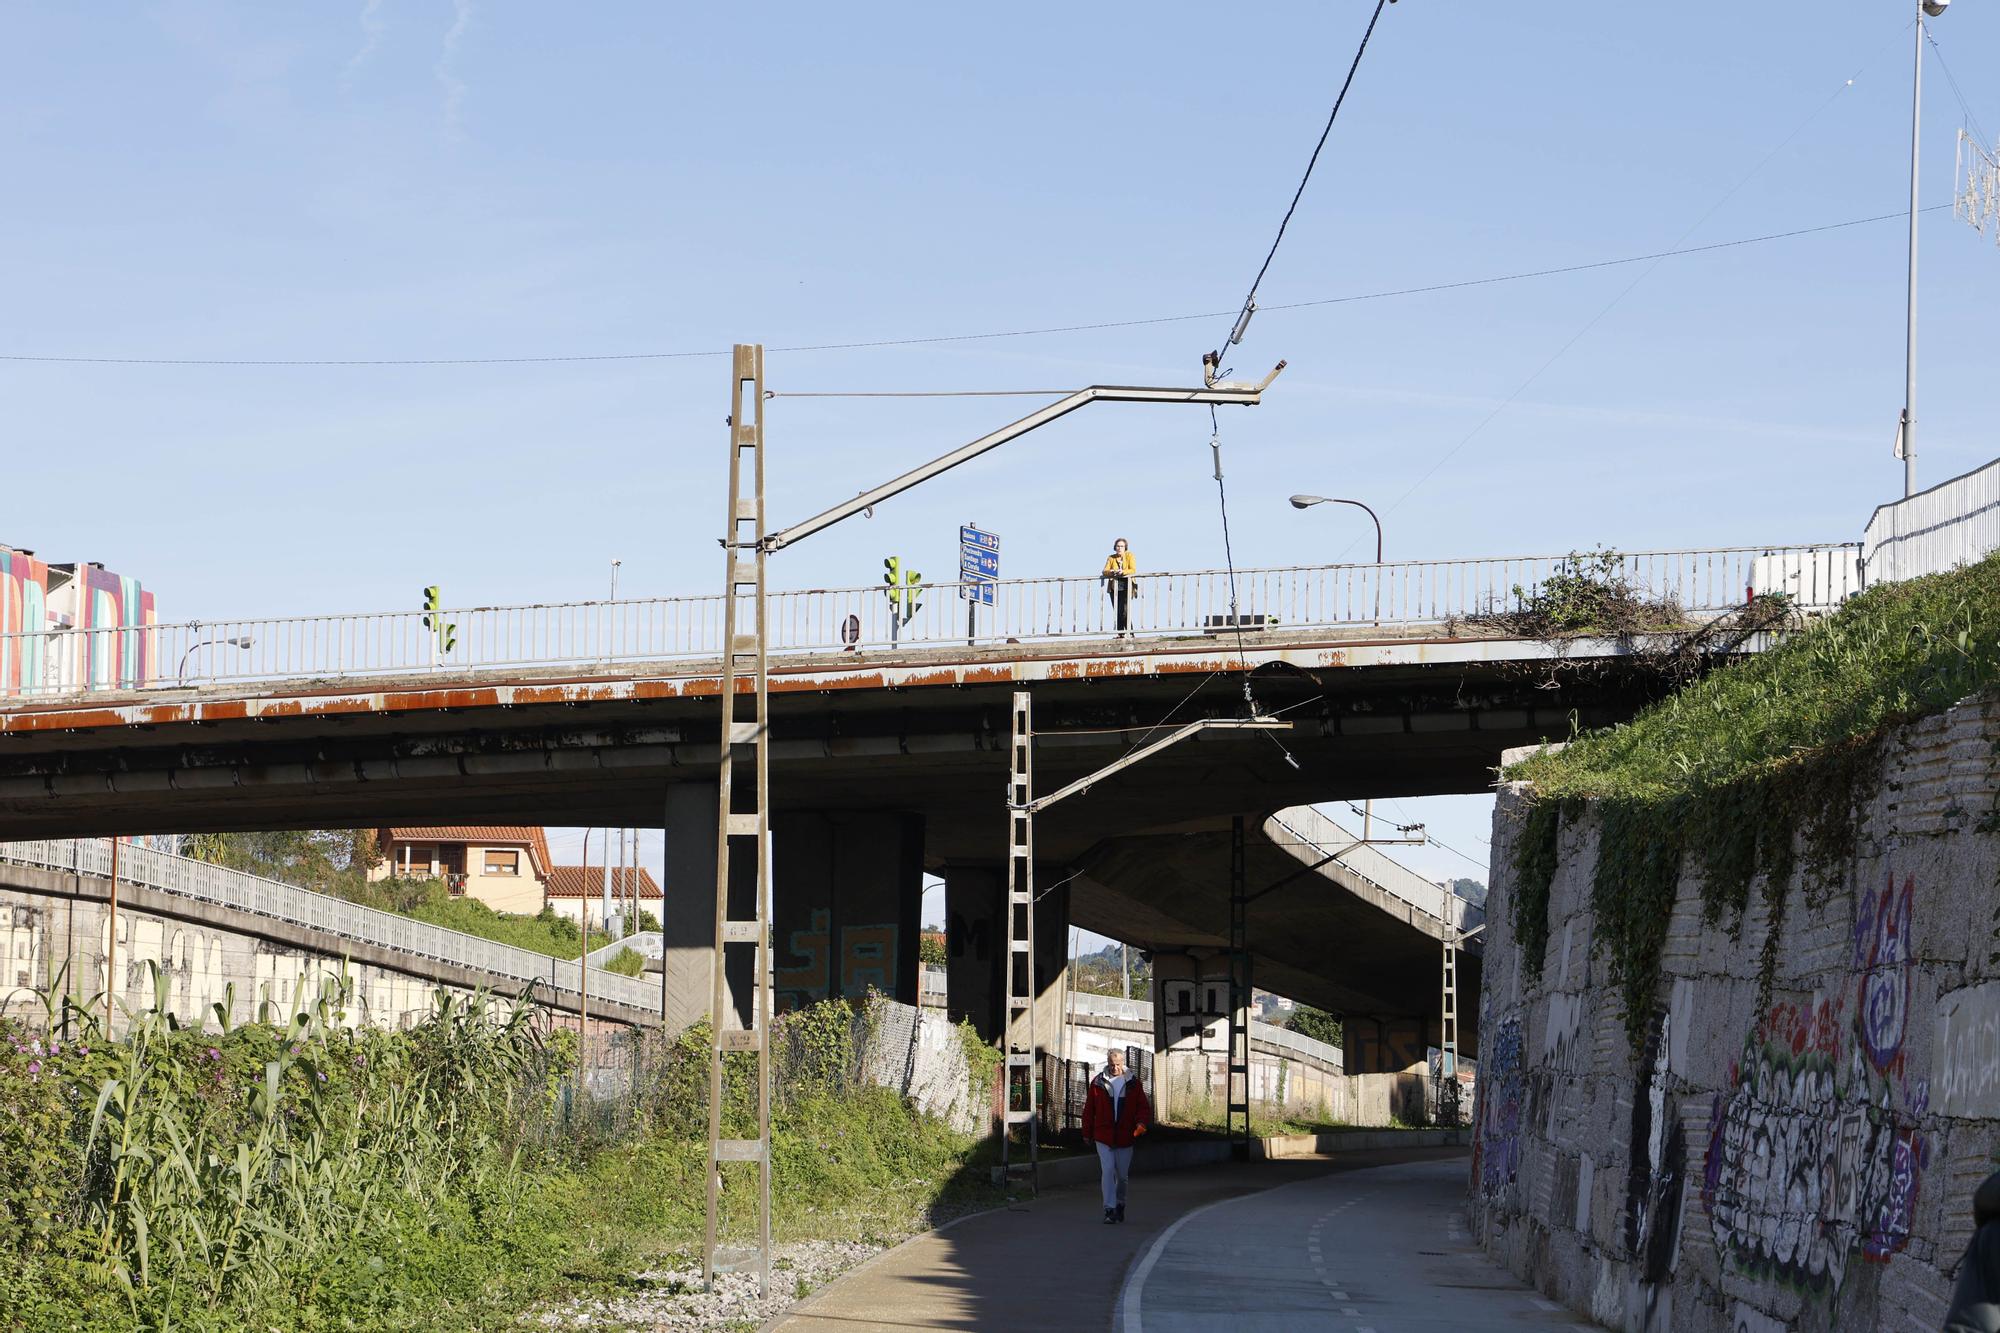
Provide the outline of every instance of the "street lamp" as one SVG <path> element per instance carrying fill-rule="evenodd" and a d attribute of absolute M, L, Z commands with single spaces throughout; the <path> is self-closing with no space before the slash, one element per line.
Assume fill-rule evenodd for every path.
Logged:
<path fill-rule="evenodd" d="M 1302 510 L 1319 504 L 1332 503 L 1354 506 L 1365 511 L 1374 523 L 1377 537 L 1375 563 L 1379 566 L 1383 561 L 1382 529 L 1379 518 L 1369 506 L 1357 500 L 1299 494 L 1290 497 L 1290 503 L 1294 507 Z"/>
<path fill-rule="evenodd" d="M 177 670 L 176 683 L 177 687 L 183 685 L 186 665 L 194 652 L 203 646 L 228 646 L 245 650 L 253 646 L 254 640 L 252 636 L 246 635 L 202 640 L 190 645 L 181 658 Z"/>

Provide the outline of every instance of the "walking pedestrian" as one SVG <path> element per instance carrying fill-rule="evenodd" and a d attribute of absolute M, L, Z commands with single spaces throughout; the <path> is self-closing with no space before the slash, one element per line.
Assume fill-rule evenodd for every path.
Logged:
<path fill-rule="evenodd" d="M 1094 1144 L 1100 1161 L 1102 1200 L 1106 1225 L 1125 1221 L 1128 1176 L 1134 1143 L 1147 1132 L 1153 1118 L 1150 1103 L 1137 1074 L 1125 1071 L 1124 1052 L 1114 1047 L 1108 1054 L 1106 1066 L 1089 1084 L 1082 1122 L 1084 1138 Z"/>
<path fill-rule="evenodd" d="M 1128 636 L 1130 631 L 1129 606 L 1131 598 L 1136 595 L 1136 561 L 1125 538 L 1117 538 L 1103 568 L 1102 575 L 1106 591 L 1112 602 L 1116 632 L 1121 637 Z"/>

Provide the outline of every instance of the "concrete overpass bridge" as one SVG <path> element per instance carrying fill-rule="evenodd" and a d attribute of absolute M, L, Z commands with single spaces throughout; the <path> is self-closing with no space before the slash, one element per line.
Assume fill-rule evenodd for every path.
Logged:
<path fill-rule="evenodd" d="M 968 634 L 957 585 L 928 587 L 915 618 L 897 624 L 881 588 L 803 590 L 771 595 L 774 848 L 779 993 L 798 999 L 875 985 L 913 1001 L 922 870 L 943 874 L 954 924 L 953 993 L 983 1029 L 996 1027 L 999 996 L 981 997 L 978 977 L 996 973 L 1000 893 L 1009 695 L 1022 687 L 1035 695 L 1037 777 L 1045 790 L 1115 760 L 1167 720 L 1243 715 L 1246 680 L 1260 709 L 1294 722 L 1284 734 L 1208 733 L 1048 812 L 1035 833 L 1051 893 L 1040 911 L 1054 976 L 1065 922 L 1192 957 L 1209 947 L 1228 910 L 1215 847 L 1237 815 L 1260 827 L 1251 882 L 1295 874 L 1299 859 L 1269 834 L 1272 812 L 1329 800 L 1483 791 L 1502 750 L 1626 717 L 1662 688 L 1656 658 L 1674 634 L 1546 642 L 1510 634 L 1504 619 L 1563 567 L 1563 556 L 1236 571 L 1235 613 L 1223 570 L 1146 576 L 1124 636 L 1095 578 L 1003 582 Z M 442 655 L 420 612 L 234 620 L 0 638 L 0 679 L 20 682 L 0 706 L 0 838 L 477 821 L 666 826 L 681 968 L 669 967 L 669 1008 L 705 1013 L 712 882 L 722 597 L 445 610 L 456 644 Z M 1261 982 L 1337 1012 L 1421 1019 L 1435 973 L 1441 918 L 1405 918 L 1323 869 L 1308 896 L 1296 886 L 1273 893 L 1251 942 Z M 1722 615 L 1754 592 L 1784 592 L 1806 613 L 1830 607 L 1854 587 L 1852 547 L 1795 547 L 1631 554 L 1624 575 L 1696 623 Z M 130 663 L 125 676 L 78 687 L 64 662 Z M 113 653 L 79 638 L 126 635 Z"/>

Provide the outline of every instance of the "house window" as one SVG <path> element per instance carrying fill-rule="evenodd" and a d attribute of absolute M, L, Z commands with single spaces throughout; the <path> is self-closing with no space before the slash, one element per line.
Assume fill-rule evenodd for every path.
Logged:
<path fill-rule="evenodd" d="M 489 850 L 484 853 L 484 863 L 483 874 L 487 876 L 518 876 L 520 852 L 516 851 Z"/>

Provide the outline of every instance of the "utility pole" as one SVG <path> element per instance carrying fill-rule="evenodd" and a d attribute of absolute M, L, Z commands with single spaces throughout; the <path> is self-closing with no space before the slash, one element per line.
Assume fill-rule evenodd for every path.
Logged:
<path fill-rule="evenodd" d="M 111 1038 L 113 1014 L 116 996 L 120 988 L 117 973 L 119 884 L 119 839 L 114 835 L 110 841 L 109 900 L 108 920 L 109 930 L 106 971 L 105 1012 L 105 1035 L 107 1042 Z"/>
<path fill-rule="evenodd" d="M 1898 433 L 1898 453 L 1904 464 L 1905 498 L 1916 493 L 1916 364 L 1919 201 L 1919 156 L 1921 113 L 1923 46 L 1926 37 L 1925 16 L 1937 17 L 1946 10 L 1950 0 L 1920 0 L 1914 25 L 1907 275 L 1905 401 Z"/>
<path fill-rule="evenodd" d="M 770 761 L 768 697 L 768 558 L 777 552 L 1093 402 L 1133 402 L 1255 406 L 1286 364 L 1281 361 L 1260 383 L 1212 382 L 1200 388 L 1093 385 L 1077 390 L 1015 421 L 785 529 L 766 530 L 765 402 L 764 354 L 761 345 L 737 344 L 732 353 L 728 496 L 724 532 L 725 573 L 718 769 L 718 825 L 710 1018 L 712 1037 L 703 1276 L 712 1291 L 716 1262 L 720 1167 L 724 1162 L 757 1162 L 760 1174 L 758 1202 L 761 1290 L 768 1295 L 770 1267 L 770 1088 L 771 944 L 768 925 L 771 891 L 768 803 Z M 725 1054 L 734 1051 L 757 1052 L 758 1138 L 723 1139 L 721 1113 Z M 725 960 L 732 945 L 755 949 L 750 1027 L 735 1028 L 725 978 Z M 754 840 L 746 851 L 755 858 L 755 910 L 751 917 L 733 921 L 729 915 L 732 839 Z M 1011 920 L 1019 905 L 1032 926 L 1032 852 L 1028 848 L 1026 885 L 1009 882 L 1005 905 Z M 739 758 L 754 765 L 754 790 L 739 800 L 733 774 Z M 902 604 L 919 592 L 906 577 Z M 1032 931 L 1028 932 L 1026 960 L 1032 980 Z M 1158 746 L 1136 752 L 1107 773 Z M 1021 861 L 1010 843 L 1010 866 Z M 1028 1083 L 1032 1116 L 1033 1078 Z"/>

